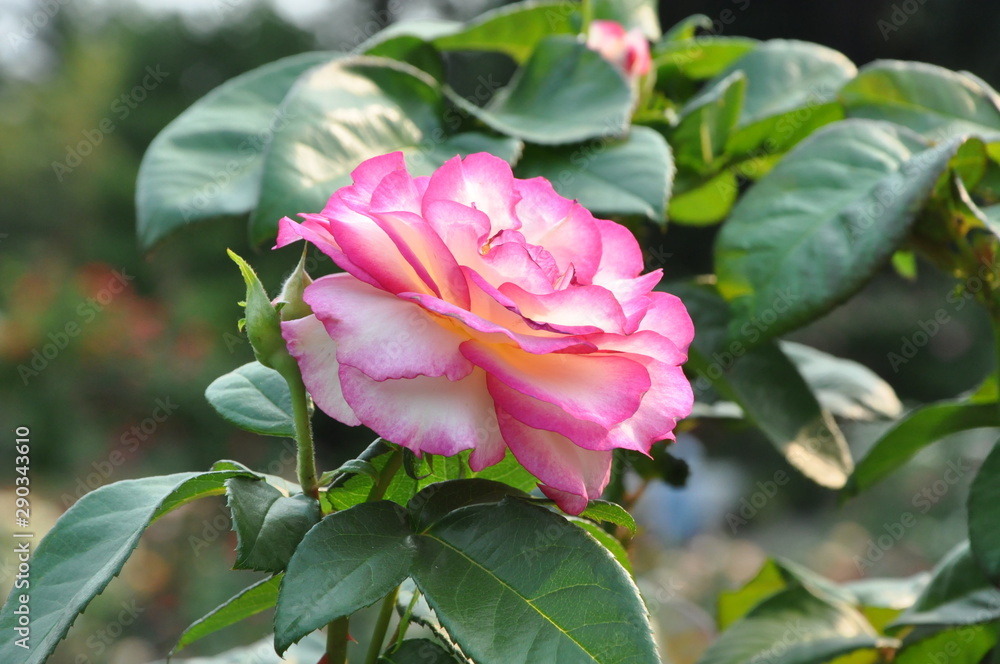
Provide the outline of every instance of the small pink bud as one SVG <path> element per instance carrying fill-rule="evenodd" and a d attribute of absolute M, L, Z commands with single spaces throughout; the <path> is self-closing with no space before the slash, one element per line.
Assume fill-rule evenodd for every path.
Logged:
<path fill-rule="evenodd" d="M 586 45 L 600 54 L 606 59 L 620 68 L 631 79 L 648 74 L 651 68 L 651 58 L 649 45 L 641 31 L 637 29 L 626 31 L 622 25 L 614 21 L 602 20 L 595 20 L 591 22 Z"/>

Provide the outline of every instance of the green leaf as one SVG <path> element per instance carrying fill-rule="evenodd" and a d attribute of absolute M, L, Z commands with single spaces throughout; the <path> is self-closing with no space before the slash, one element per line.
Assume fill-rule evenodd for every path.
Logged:
<path fill-rule="evenodd" d="M 564 2 L 533 2 L 529 1 L 507 5 L 481 15 L 475 19 L 463 30 L 433 39 L 434 46 L 443 51 L 456 50 L 479 50 L 503 52 L 519 63 L 525 62 L 542 39 L 555 34 L 573 34 L 576 30 L 573 24 L 575 9 Z"/>
<path fill-rule="evenodd" d="M 837 51 L 809 42 L 776 39 L 767 41 L 731 64 L 719 73 L 716 80 L 721 80 L 738 71 L 744 72 L 747 82 L 747 89 L 736 127 L 744 128 L 767 119 L 823 102 L 835 100 L 838 89 L 858 72 L 849 59 Z"/>
<path fill-rule="evenodd" d="M 222 418 L 236 426 L 258 434 L 291 437 L 295 435 L 290 391 L 284 378 L 276 371 L 254 361 L 216 379 L 206 388 L 205 397 Z"/>
<path fill-rule="evenodd" d="M 665 43 L 690 39 L 694 38 L 698 29 L 709 30 L 713 27 L 713 22 L 711 18 L 703 14 L 694 14 L 683 19 L 670 28 L 663 36 L 661 43 Z"/>
<path fill-rule="evenodd" d="M 253 209 L 258 198 L 265 151 L 276 132 L 280 132 L 288 118 L 277 109 L 293 82 L 308 69 L 336 57 L 330 53 L 307 53 L 282 59 L 232 79 L 207 94 L 169 124 L 151 143 L 142 160 L 136 185 L 137 229 L 140 248 L 147 251 L 169 234 L 190 223 L 216 218 L 243 217 Z"/>
<path fill-rule="evenodd" d="M 387 654 L 381 656 L 377 661 L 383 664 L 456 664 L 457 660 L 446 650 L 436 643 L 427 639 L 409 639 L 402 642 L 399 647 Z"/>
<path fill-rule="evenodd" d="M 726 217 L 736 200 L 739 191 L 736 174 L 728 169 L 707 180 L 702 179 L 693 181 L 686 178 L 678 177 L 672 197 L 669 202 L 668 217 L 674 222 L 689 225 L 707 225 L 717 223 Z"/>
<path fill-rule="evenodd" d="M 720 630 L 725 630 L 764 600 L 787 588 L 788 584 L 786 576 L 779 564 L 773 559 L 769 558 L 754 577 L 742 587 L 736 590 L 722 592 L 718 595 L 717 604 L 717 614 L 718 626 Z"/>
<path fill-rule="evenodd" d="M 245 465 L 241 463 L 229 460 L 219 460 L 210 469 L 214 471 L 231 470 L 245 471 L 248 476 L 255 476 L 261 478 L 269 484 L 279 489 L 288 494 L 302 493 L 301 486 L 297 483 L 280 476 L 254 471 Z"/>
<path fill-rule="evenodd" d="M 654 0 L 595 0 L 593 4 L 594 18 L 615 21 L 621 24 L 627 29 L 639 28 L 648 39 L 654 41 L 660 38 L 662 34 L 658 17 L 658 3 Z"/>
<path fill-rule="evenodd" d="M 466 477 L 473 477 L 500 482 L 525 492 L 530 492 L 537 486 L 538 480 L 525 469 L 516 459 L 509 450 L 502 461 L 495 465 L 486 468 L 478 472 L 470 472 Z M 456 459 L 458 463 L 468 466 L 468 456 L 472 452 L 464 453 L 448 459 Z M 437 476 L 435 481 L 455 478 L 453 472 L 445 475 Z M 435 461 L 435 465 L 444 459 L 438 457 Z"/>
<path fill-rule="evenodd" d="M 415 553 L 411 531 L 406 514 L 399 506 L 388 501 L 378 501 L 359 505 L 326 517 L 308 532 L 290 560 L 281 585 L 275 617 L 275 648 L 279 654 L 307 634 L 338 618 L 347 616 L 380 600 L 408 576 Z"/>
<path fill-rule="evenodd" d="M 377 479 L 378 475 L 378 470 L 370 462 L 359 459 L 353 459 L 346 462 L 336 469 L 324 472 L 317 482 L 321 486 L 331 483 L 336 478 L 342 475 L 347 479 L 348 476 L 362 474 L 372 478 Z"/>
<path fill-rule="evenodd" d="M 589 520 L 576 517 L 572 517 L 566 516 L 567 520 L 579 527 L 585 531 L 613 555 L 618 562 L 630 575 L 634 576 L 632 565 L 627 552 L 620 541 L 597 524 Z"/>
<path fill-rule="evenodd" d="M 148 525 L 170 510 L 204 496 L 222 494 L 226 478 L 251 475 L 240 470 L 202 473 L 184 473 L 122 481 L 100 487 L 86 494 L 64 514 L 32 552 L 30 599 L 31 618 L 29 651 L 16 646 L 13 637 L 19 618 L 14 612 L 21 604 L 17 597 L 25 591 L 14 588 L 0 612 L 0 626 L 5 636 L 0 642 L 0 661 L 27 664 L 43 664 L 76 618 L 119 572 Z"/>
<path fill-rule="evenodd" d="M 191 624 L 183 633 L 171 652 L 171 656 L 188 645 L 222 629 L 270 608 L 274 606 L 277 600 L 279 586 L 281 578 L 280 574 L 262 580 L 245 589 L 203 617 Z"/>
<path fill-rule="evenodd" d="M 430 484 L 424 488 L 405 505 L 417 530 L 428 528 L 455 510 L 471 505 L 491 503 L 498 503 L 509 496 L 528 497 L 525 493 L 498 482 L 475 478 L 477 479 L 460 479 Z"/>
<path fill-rule="evenodd" d="M 277 572 L 284 570 L 289 560 L 307 531 L 319 521 L 321 516 L 319 503 L 311 497 L 299 494 L 289 497 L 269 484 L 255 479 L 234 478 L 226 482 L 228 501 L 238 542 L 234 569 L 248 569 L 260 571 Z"/>
<path fill-rule="evenodd" d="M 624 139 L 556 148 L 528 146 L 517 168 L 517 176 L 524 178 L 543 176 L 550 180 L 558 193 L 569 199 L 575 199 L 592 212 L 616 215 L 643 215 L 659 221 L 664 220 L 674 173 L 673 162 L 669 146 L 659 133 L 649 128 L 635 126 Z"/>
<path fill-rule="evenodd" d="M 305 75 L 290 93 L 282 108 L 289 124 L 271 143 L 264 166 L 260 202 L 251 219 L 251 240 L 261 243 L 273 237 L 280 217 L 319 211 L 336 190 L 351 183 L 350 172 L 366 159 L 397 150 L 402 150 L 414 175 L 427 174 L 453 156 L 483 149 L 505 156 L 519 153 L 519 142 L 509 138 L 493 138 L 480 134 L 470 137 L 452 135 L 445 129 L 459 118 L 452 109 L 448 118 L 440 84 L 429 75 L 411 66 L 388 59 L 359 56 L 343 59 L 317 68 Z"/>
<path fill-rule="evenodd" d="M 633 518 L 626 509 L 616 503 L 603 500 L 591 500 L 586 508 L 579 516 L 599 522 L 606 522 L 628 529 L 631 534 L 635 536 L 636 530 L 636 524 Z"/>
<path fill-rule="evenodd" d="M 662 42 L 653 49 L 653 67 L 657 72 L 657 77 L 667 79 L 679 76 L 696 80 L 708 79 L 714 77 L 730 65 L 758 47 L 762 43 L 754 39 L 739 37 L 723 37 L 703 36 L 666 42 Z"/>
<path fill-rule="evenodd" d="M 572 37 L 554 36 L 541 41 L 523 67 L 516 72 L 509 85 L 499 91 L 484 108 L 452 94 L 451 100 L 459 107 L 499 132 L 544 145 L 565 144 L 596 137 L 625 135 L 631 117 L 632 91 L 623 75 L 600 55 Z"/>
<path fill-rule="evenodd" d="M 846 441 L 829 412 L 823 409 L 795 365 L 773 341 L 750 346 L 763 331 L 747 322 L 740 330 L 741 335 L 734 340 L 727 335 L 727 329 L 732 328 L 728 308 L 712 287 L 684 284 L 671 286 L 667 289 L 683 299 L 698 331 L 689 353 L 688 370 L 698 376 L 692 383 L 697 397 L 712 386 L 724 397 L 739 404 L 749 419 L 754 422 L 790 463 L 815 482 L 828 488 L 841 488 L 854 467 Z"/>
<path fill-rule="evenodd" d="M 901 578 L 880 578 L 862 579 L 846 583 L 840 586 L 847 592 L 854 596 L 859 604 L 866 606 L 888 608 L 899 610 L 907 609 L 915 602 L 930 580 L 930 573 L 922 572 L 912 576 Z"/>
<path fill-rule="evenodd" d="M 881 634 L 885 634 L 889 627 L 916 599 L 927 583 L 930 577 L 929 573 L 921 573 L 911 577 L 903 578 L 879 578 L 867 579 L 846 583 L 842 587 L 854 596 L 861 611 L 876 630 Z"/>
<path fill-rule="evenodd" d="M 463 24 L 457 21 L 441 19 L 417 19 L 393 22 L 358 45 L 353 50 L 354 54 L 374 54 L 380 45 L 401 38 L 413 37 L 427 43 L 439 38 L 458 32 L 463 28 Z"/>
<path fill-rule="evenodd" d="M 989 622 L 1000 618 L 1000 604 L 997 600 L 998 591 L 984 574 L 971 553 L 969 542 L 965 541 L 951 550 L 933 570 L 931 580 L 914 604 L 895 621 L 892 626 L 929 625 L 969 625 Z"/>
<path fill-rule="evenodd" d="M 893 660 L 893 664 L 926 664 L 938 662 L 950 664 L 980 664 L 997 641 L 997 625 L 976 625 L 974 626 L 946 630 L 927 638 L 923 639 L 912 645 L 901 649 Z"/>
<path fill-rule="evenodd" d="M 699 664 L 743 664 L 754 661 L 767 661 L 773 664 L 819 664 L 859 650 L 875 648 L 880 643 L 877 634 L 861 614 L 847 603 L 821 599 L 804 587 L 794 587 L 779 592 L 761 602 L 731 626 L 713 643 L 699 660 Z"/>
<path fill-rule="evenodd" d="M 854 420 L 894 419 L 902 414 L 902 405 L 891 386 L 870 369 L 856 362 L 839 358 L 802 344 L 781 341 L 780 348 L 794 363 L 824 408 L 837 416 Z"/>
<path fill-rule="evenodd" d="M 903 242 L 919 209 L 958 148 L 957 141 L 925 150 L 924 140 L 899 126 L 863 120 L 846 120 L 822 129 L 798 145 L 738 201 L 717 239 L 715 257 L 719 291 L 733 306 L 732 333 L 735 339 L 747 324 L 759 329 L 758 341 L 774 337 L 821 316 L 861 288 Z"/>
<path fill-rule="evenodd" d="M 411 623 L 426 627 L 451 654 L 460 664 L 472 664 L 464 655 L 441 624 L 436 615 L 427 603 L 425 597 L 419 592 L 414 581 L 408 578 L 400 584 L 396 608 L 401 619 L 405 616 Z"/>
<path fill-rule="evenodd" d="M 981 568 L 992 581 L 1000 582 L 1000 519 L 1000 461 L 1000 444 L 995 446 L 984 461 L 971 485 L 968 501 L 968 523 L 971 552 Z M 993 404 L 994 408 L 1000 410 L 1000 406 Z"/>
<path fill-rule="evenodd" d="M 650 662 L 658 660 L 646 612 L 632 579 L 607 550 L 574 525 L 549 510 L 509 498 L 498 505 L 474 505 L 458 509 L 419 534 L 412 576 L 442 623 L 470 658 L 481 664 L 535 664 L 539 662 Z"/>
<path fill-rule="evenodd" d="M 383 40 L 359 52 L 369 56 L 391 59 L 408 64 L 430 75 L 439 82 L 444 82 L 446 78 L 446 69 L 444 61 L 440 53 L 427 41 L 420 37 L 411 35 L 402 34 L 395 37 Z"/>
<path fill-rule="evenodd" d="M 916 256 L 914 252 L 910 250 L 898 250 L 891 256 L 891 262 L 893 267 L 897 274 L 909 281 L 914 281 L 917 277 L 917 265 Z"/>
<path fill-rule="evenodd" d="M 926 63 L 884 60 L 872 63 L 862 68 L 856 78 L 842 88 L 840 97 L 850 117 L 884 120 L 903 125 L 935 141 L 969 133 L 995 140 L 1000 136 L 1000 108 L 996 103 L 996 92 L 968 76 Z"/>
<path fill-rule="evenodd" d="M 858 462 L 854 472 L 844 490 L 845 495 L 852 496 L 871 487 L 905 463 L 922 448 L 947 436 L 961 431 L 986 427 L 1000 427 L 1000 413 L 995 403 L 981 404 L 969 404 L 957 402 L 939 402 L 918 408 L 910 412 L 881 437 Z"/>
<path fill-rule="evenodd" d="M 820 128 L 843 119 L 844 111 L 837 102 L 823 101 L 824 97 L 818 96 L 810 98 L 799 108 L 767 117 L 750 125 L 731 132 L 726 148 L 741 173 L 755 181 L 767 174 L 786 152 Z"/>
<path fill-rule="evenodd" d="M 523 492 L 530 492 L 537 484 L 537 479 L 525 470 L 509 452 L 502 461 L 477 473 L 469 469 L 468 461 L 471 451 L 465 451 L 451 457 L 443 457 L 435 455 L 424 455 L 416 469 L 416 475 L 422 477 L 420 481 L 413 480 L 404 473 L 397 473 L 387 489 L 385 498 L 403 506 L 419 491 L 434 483 L 460 478 L 476 478 L 500 482 Z M 333 482 L 326 499 L 334 509 L 343 510 L 365 501 L 377 475 L 388 461 L 392 448 L 378 440 L 358 458 L 368 463 L 375 473 L 353 474 Z"/>
<path fill-rule="evenodd" d="M 697 174 L 706 175 L 717 170 L 717 164 L 725 159 L 728 139 L 740 113 L 746 89 L 746 75 L 738 70 L 706 86 L 704 90 L 686 103 L 680 111 L 678 125 L 669 133 L 669 141 L 675 152 L 678 165 L 690 169 Z"/>
<path fill-rule="evenodd" d="M 788 589 L 804 587 L 821 600 L 852 604 L 857 603 L 857 598 L 852 592 L 809 570 L 788 560 L 768 558 L 754 578 L 738 590 L 721 593 L 718 599 L 718 619 L 720 629 L 724 629 L 746 615 L 755 607 L 768 598 Z"/>

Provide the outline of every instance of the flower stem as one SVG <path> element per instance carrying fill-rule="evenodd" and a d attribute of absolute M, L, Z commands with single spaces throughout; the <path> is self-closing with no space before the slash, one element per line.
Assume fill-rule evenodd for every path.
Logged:
<path fill-rule="evenodd" d="M 287 371 L 285 377 L 290 389 L 293 411 L 293 417 L 297 446 L 297 474 L 298 480 L 304 494 L 318 499 L 318 486 L 314 448 L 309 410 L 309 398 L 297 366 L 295 371 Z"/>
<path fill-rule="evenodd" d="M 383 643 L 394 611 L 399 591 L 398 585 L 385 597 L 374 629 L 365 661 L 365 664 L 375 664 L 381 652 Z"/>
<path fill-rule="evenodd" d="M 343 617 L 330 622 L 327 628 L 327 635 L 326 656 L 328 664 L 346 664 L 347 660 L 347 650 L 349 621 L 349 617 Z"/>
<path fill-rule="evenodd" d="M 998 391 L 998 395 L 997 406 L 1000 411 L 1000 312 L 997 311 L 996 305 L 993 305 L 991 313 L 991 321 L 994 335 L 995 357 L 996 364 L 994 378 L 996 382 L 996 387 Z"/>
<path fill-rule="evenodd" d="M 396 446 L 393 452 L 379 474 L 378 478 L 367 496 L 366 502 L 374 502 L 382 499 L 396 473 L 402 465 L 403 455 L 403 448 Z"/>
<path fill-rule="evenodd" d="M 420 590 L 414 587 L 413 594 L 405 612 L 397 626 L 395 639 L 396 648 L 400 645 L 404 639 L 410 623 L 410 619 L 414 609 L 421 595 Z"/>
<path fill-rule="evenodd" d="M 582 21 L 581 32 L 583 35 L 587 35 L 593 16 L 593 4 L 592 0 L 581 0 L 581 9 Z"/>

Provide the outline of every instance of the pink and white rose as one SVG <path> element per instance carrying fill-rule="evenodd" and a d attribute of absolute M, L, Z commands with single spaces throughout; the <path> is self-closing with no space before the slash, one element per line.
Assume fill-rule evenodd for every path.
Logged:
<path fill-rule="evenodd" d="M 644 275 L 641 249 L 627 228 L 595 217 L 582 206 L 557 194 L 545 178 L 516 179 L 506 161 L 485 153 L 451 159 L 428 177 L 411 177 L 399 152 L 366 160 L 352 174 L 354 184 L 336 191 L 320 214 L 304 214 L 301 224 L 285 217 L 280 223 L 277 248 L 305 238 L 333 259 L 345 272 L 319 278 L 305 289 L 303 298 L 315 314 L 281 323 L 283 334 L 317 406 L 346 425 L 364 424 L 384 438 L 422 454 L 452 455 L 471 449 L 470 466 L 475 472 L 501 461 L 508 450 L 541 482 L 540 488 L 568 513 L 579 513 L 607 486 L 615 447 L 647 452 L 655 441 L 672 438 L 676 422 L 690 413 L 693 392 L 681 369 L 693 332 L 692 321 L 678 297 L 652 290 L 661 277 L 659 270 Z"/>
<path fill-rule="evenodd" d="M 637 29 L 627 30 L 618 22 L 605 20 L 593 20 L 590 25 L 587 37 L 587 47 L 598 52 L 607 60 L 618 66 L 628 77 L 633 79 L 649 73 L 652 64 L 649 44 L 642 32 Z"/>

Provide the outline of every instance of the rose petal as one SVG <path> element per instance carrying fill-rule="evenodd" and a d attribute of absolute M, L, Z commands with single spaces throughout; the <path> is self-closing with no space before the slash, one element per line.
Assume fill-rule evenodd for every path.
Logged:
<path fill-rule="evenodd" d="M 296 222 L 286 217 L 280 220 L 277 241 L 273 249 L 278 249 L 298 240 L 303 239 L 310 242 L 328 256 L 340 267 L 357 278 L 374 286 L 379 285 L 377 280 L 355 264 L 341 251 L 334 238 L 329 232 L 329 223 L 325 220 L 317 220 L 314 215 L 302 215 L 306 217 L 303 223 Z"/>
<path fill-rule="evenodd" d="M 632 416 L 638 409 L 642 394 L 651 387 L 649 375 L 641 363 L 623 357 L 557 353 L 533 355 L 507 344 L 484 343 L 476 339 L 461 343 L 460 350 L 466 358 L 512 388 L 522 393 L 560 407 L 575 418 L 595 422 L 608 428 Z"/>
<path fill-rule="evenodd" d="M 657 291 L 648 294 L 651 304 L 639 326 L 639 330 L 651 330 L 670 338 L 680 351 L 686 352 L 693 338 L 695 330 L 689 313 L 681 300 L 673 294 Z M 664 358 L 657 358 L 666 361 L 671 361 Z"/>
<path fill-rule="evenodd" d="M 595 226 L 600 234 L 602 246 L 600 261 L 594 283 L 600 284 L 625 279 L 633 279 L 639 275 L 644 267 L 642 252 L 636 239 L 626 227 L 611 221 L 599 219 L 595 219 Z"/>
<path fill-rule="evenodd" d="M 563 436 L 557 433 L 535 429 L 520 422 L 506 413 L 498 410 L 498 418 L 504 439 L 518 461 L 530 472 L 544 484 L 540 488 L 569 514 L 578 514 L 586 508 L 588 500 L 599 498 L 610 478 L 612 452 L 581 449 Z"/>
<path fill-rule="evenodd" d="M 508 340 L 513 341 L 526 352 L 540 354 L 558 351 L 571 352 L 592 352 L 597 348 L 581 337 L 567 334 L 557 334 L 530 328 L 522 317 L 506 308 L 482 289 L 488 285 L 475 281 L 472 271 L 464 270 L 469 278 L 471 303 L 469 311 L 435 297 L 417 293 L 404 293 L 399 295 L 418 302 L 425 308 L 436 313 L 453 318 L 470 331 L 468 336 L 495 343 L 504 343 Z M 498 297 L 506 301 L 502 294 L 497 293 Z"/>
<path fill-rule="evenodd" d="M 358 214 L 348 209 L 340 210 L 332 198 L 324 214 L 328 222 L 330 231 L 343 253 L 350 257 L 351 261 L 374 279 L 385 290 L 395 293 L 407 291 L 433 293 L 432 289 L 410 263 L 406 261 L 394 242 L 371 216 Z"/>
<path fill-rule="evenodd" d="M 626 52 L 625 68 L 626 72 L 634 76 L 644 76 L 650 72 L 652 64 L 652 60 L 649 45 L 644 34 L 638 29 L 632 29 L 625 36 L 624 40 Z"/>
<path fill-rule="evenodd" d="M 580 447 L 595 450 L 608 450 L 608 430 L 597 423 L 578 419 L 573 417 L 560 407 L 526 395 L 508 386 L 494 377 L 487 375 L 487 386 L 497 406 L 519 421 L 533 428 L 559 433 Z"/>
<path fill-rule="evenodd" d="M 493 285 L 498 287 L 505 283 L 514 282 L 533 292 L 547 293 L 553 291 L 553 283 L 558 276 L 553 263 L 551 271 L 547 271 L 532 255 L 531 249 L 522 242 L 508 241 L 495 246 L 488 246 L 481 261 L 491 269 L 480 273 Z"/>
<path fill-rule="evenodd" d="M 463 158 L 456 157 L 446 162 L 432 174 L 424 198 L 425 205 L 431 202 L 440 200 L 457 202 L 483 212 L 490 221 L 490 237 L 503 230 L 509 229 L 516 230 L 521 226 L 515 215 L 515 206 L 519 199 L 514 187 L 514 179 L 510 166 L 506 161 L 488 153 L 476 153 Z"/>
<path fill-rule="evenodd" d="M 348 425 L 355 426 L 361 423 L 344 398 L 339 377 L 339 364 L 337 360 L 337 344 L 329 335 L 321 322 L 314 315 L 281 323 L 282 335 L 286 341 L 290 353 L 298 362 L 304 384 L 318 407 L 331 417 Z"/>
<path fill-rule="evenodd" d="M 396 171 L 406 171 L 406 166 L 404 156 L 401 150 L 367 159 L 351 172 L 354 185 L 340 190 L 353 203 L 369 203 L 374 193 L 385 177 Z"/>
<path fill-rule="evenodd" d="M 353 367 L 341 365 L 340 374 L 345 398 L 361 421 L 381 436 L 416 452 L 450 456 L 467 449 L 475 448 L 478 462 L 490 465 L 503 459 L 506 444 L 500 434 L 493 402 L 485 386 L 485 372 L 476 369 L 461 380 L 451 381 L 444 377 L 421 377 L 377 382 Z"/>
<path fill-rule="evenodd" d="M 549 293 L 528 292 L 517 284 L 508 283 L 500 286 L 499 291 L 515 303 L 521 315 L 538 323 L 545 323 L 561 331 L 579 334 L 602 332 L 624 333 L 626 320 L 622 307 L 611 291 L 599 286 L 572 286 L 566 289 Z"/>
<path fill-rule="evenodd" d="M 645 356 L 672 365 L 680 365 L 687 360 L 686 346 L 683 351 L 674 341 L 660 333 L 650 330 L 641 330 L 628 335 L 610 334 L 600 334 L 587 336 L 588 340 L 603 351 L 615 351 Z"/>
<path fill-rule="evenodd" d="M 437 296 L 463 307 L 468 307 L 470 303 L 468 285 L 459 265 L 447 247 L 428 224 L 420 216 L 407 212 L 377 213 L 373 215 L 376 222 L 395 244 L 400 254 Z"/>
<path fill-rule="evenodd" d="M 655 441 L 674 438 L 673 431 L 678 421 L 690 415 L 693 403 L 693 394 L 691 386 L 680 367 L 653 360 L 641 360 L 648 370 L 652 384 L 650 390 L 644 394 L 638 410 L 633 416 L 610 430 L 608 441 L 610 446 L 637 450 L 646 453 Z"/>
<path fill-rule="evenodd" d="M 346 274 L 334 274 L 318 279 L 306 288 L 303 298 L 322 322 L 330 336 L 337 342 L 337 359 L 341 363 L 358 369 L 374 380 L 413 378 L 420 375 L 444 376 L 457 381 L 472 371 L 473 365 L 460 353 L 459 346 L 467 338 L 450 319 L 432 314 L 410 299 L 402 298 L 359 281 Z"/>
<path fill-rule="evenodd" d="M 601 238 L 596 228 L 593 216 L 582 206 L 559 195 L 545 178 L 537 178 L 515 181 L 521 199 L 516 208 L 518 216 L 522 223 L 521 231 L 530 244 L 543 247 L 552 255 L 560 272 L 564 274 L 573 266 L 577 281 L 582 284 L 589 284 L 597 270 L 601 253 Z"/>
<path fill-rule="evenodd" d="M 405 170 L 396 170 L 386 175 L 378 184 L 372 193 L 368 207 L 371 212 L 398 212 L 403 211 L 418 215 L 421 211 L 421 194 L 412 176 Z"/>

